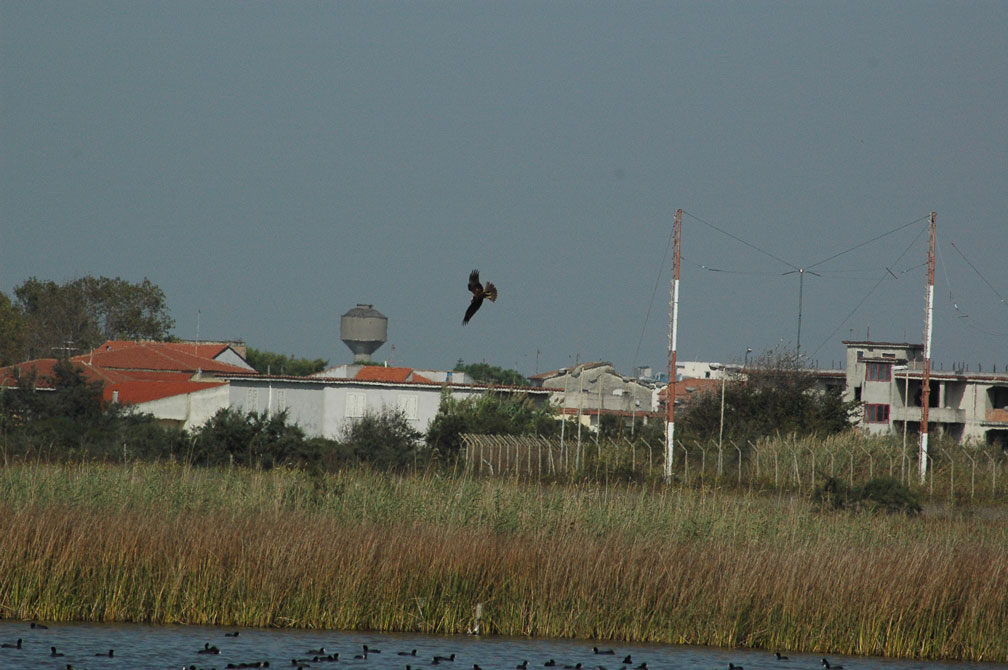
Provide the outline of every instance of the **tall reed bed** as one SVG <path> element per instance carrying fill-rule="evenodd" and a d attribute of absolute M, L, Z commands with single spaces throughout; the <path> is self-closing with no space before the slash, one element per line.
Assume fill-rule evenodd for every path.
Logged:
<path fill-rule="evenodd" d="M 201 469 L 140 464 L 129 466 L 75 465 L 18 465 L 0 469 L 0 617 L 47 620 L 126 621 L 456 633 L 474 625 L 474 607 L 482 602 L 482 631 L 501 634 L 611 639 L 915 657 L 1008 661 L 1008 522 L 1003 516 L 956 512 L 914 518 L 820 513 L 799 497 L 763 497 L 687 489 L 588 485 L 554 486 L 430 475 L 397 477 L 362 471 L 313 476 L 290 470 Z"/>

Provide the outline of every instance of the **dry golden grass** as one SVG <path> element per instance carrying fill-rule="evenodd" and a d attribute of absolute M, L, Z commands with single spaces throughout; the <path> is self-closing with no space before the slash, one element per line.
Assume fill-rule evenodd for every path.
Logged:
<path fill-rule="evenodd" d="M 556 487 L 435 476 L 395 477 L 359 471 L 314 478 L 294 471 L 202 470 L 173 466 L 19 465 L 0 470 L 0 617 L 61 621 L 124 621 L 454 633 L 471 626 L 475 604 L 483 603 L 483 631 L 500 634 L 630 640 L 914 657 L 1008 661 L 1008 521 L 962 513 L 913 518 L 818 512 L 805 499 L 758 497 L 690 490 L 583 486 Z"/>

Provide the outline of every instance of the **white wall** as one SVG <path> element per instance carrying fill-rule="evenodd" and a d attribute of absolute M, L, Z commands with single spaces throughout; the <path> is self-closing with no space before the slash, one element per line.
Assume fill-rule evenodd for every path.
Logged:
<path fill-rule="evenodd" d="M 229 389 L 227 383 L 223 385 L 142 403 L 138 403 L 132 406 L 139 412 L 151 414 L 158 419 L 177 422 L 186 430 L 203 425 L 218 411 L 229 406 Z"/>

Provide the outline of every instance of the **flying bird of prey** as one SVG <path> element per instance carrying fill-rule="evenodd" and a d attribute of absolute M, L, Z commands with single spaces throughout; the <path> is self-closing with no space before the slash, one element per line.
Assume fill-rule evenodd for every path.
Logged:
<path fill-rule="evenodd" d="M 471 302 L 465 313 L 462 324 L 466 325 L 482 304 L 485 297 L 491 301 L 496 301 L 498 295 L 497 288 L 490 282 L 486 282 L 485 286 L 480 283 L 478 270 L 474 270 L 469 274 L 468 289 L 473 295 Z"/>

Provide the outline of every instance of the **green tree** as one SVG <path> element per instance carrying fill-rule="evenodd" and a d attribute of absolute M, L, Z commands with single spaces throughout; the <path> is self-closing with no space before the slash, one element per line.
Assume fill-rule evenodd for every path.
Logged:
<path fill-rule="evenodd" d="M 808 435 L 812 434 L 827 435 L 849 429 L 851 417 L 859 405 L 855 402 L 843 401 L 841 388 L 817 389 L 815 376 L 788 355 L 776 355 L 771 352 L 763 357 L 742 376 L 727 380 L 723 388 L 724 400 L 723 439 L 742 444 L 766 436 L 781 434 Z M 716 440 L 722 427 L 721 418 L 722 388 L 692 395 L 683 409 L 680 421 L 682 439 L 688 442 Z"/>
<path fill-rule="evenodd" d="M 251 412 L 244 414 L 237 410 L 227 408 L 219 410 L 206 424 L 192 430 L 187 458 L 196 465 L 219 465 L 232 464 L 268 468 L 280 465 L 314 465 L 321 459 L 320 441 L 306 439 L 304 432 L 297 426 L 289 423 L 286 411 L 274 414 Z"/>
<path fill-rule="evenodd" d="M 328 367 L 328 361 L 323 359 L 310 359 L 293 357 L 266 351 L 262 351 L 249 347 L 246 353 L 246 361 L 257 371 L 263 374 L 267 373 L 297 376 L 305 376 L 320 372 Z"/>
<path fill-rule="evenodd" d="M 174 324 L 168 313 L 163 292 L 146 278 L 138 285 L 119 279 L 85 277 L 63 284 L 32 278 L 15 288 L 15 306 L 23 325 L 23 359 L 63 356 L 92 349 L 108 339 L 142 339 L 165 340 Z"/>
<path fill-rule="evenodd" d="M 453 398 L 446 389 L 442 394 L 438 411 L 428 428 L 426 439 L 428 447 L 447 457 L 454 457 L 460 450 L 463 433 L 490 434 L 532 434 L 552 436 L 560 430 L 550 407 L 535 404 L 528 396 L 488 392 L 478 396 L 462 399 Z"/>
<path fill-rule="evenodd" d="M 162 290 L 145 277 L 140 283 L 134 284 L 118 278 L 94 277 L 87 276 L 74 281 L 71 285 L 79 290 L 84 299 L 88 314 L 94 320 L 103 339 L 138 339 L 165 340 L 175 321 L 170 318 L 165 303 L 165 296 Z"/>
<path fill-rule="evenodd" d="M 453 370 L 468 373 L 475 381 L 488 384 L 519 386 L 529 386 L 529 380 L 514 369 L 504 369 L 498 366 L 493 366 L 486 363 L 478 363 L 466 364 L 460 358 Z"/>
<path fill-rule="evenodd" d="M 339 442 L 342 459 L 366 463 L 385 469 L 402 470 L 412 465 L 423 436 L 413 426 L 401 410 L 387 409 L 381 412 L 369 411 L 363 416 L 344 426 Z"/>
<path fill-rule="evenodd" d="M 6 366 L 21 361 L 24 353 L 24 338 L 25 330 L 23 318 L 10 299 L 6 294 L 0 292 L 0 366 Z"/>
<path fill-rule="evenodd" d="M 41 281 L 33 277 L 14 289 L 16 301 L 15 305 L 21 314 L 25 325 L 24 358 L 29 359 L 65 356 L 97 346 L 102 339 L 95 320 L 88 313 L 84 298 L 78 287 L 71 285 L 59 285 L 52 281 Z"/>

